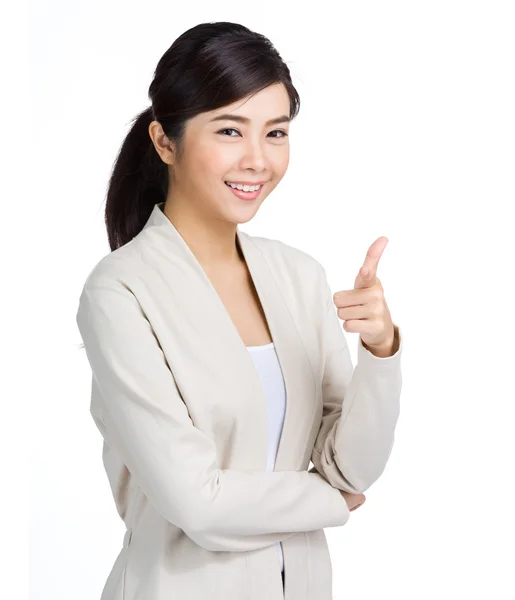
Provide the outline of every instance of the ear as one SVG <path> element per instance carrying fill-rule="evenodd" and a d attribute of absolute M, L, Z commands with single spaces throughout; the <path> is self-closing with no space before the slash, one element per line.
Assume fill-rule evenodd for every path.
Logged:
<path fill-rule="evenodd" d="M 156 150 L 163 162 L 170 165 L 174 165 L 175 155 L 175 146 L 169 139 L 164 132 L 162 126 L 158 121 L 155 120 L 150 123 L 148 131 L 151 139 Z"/>

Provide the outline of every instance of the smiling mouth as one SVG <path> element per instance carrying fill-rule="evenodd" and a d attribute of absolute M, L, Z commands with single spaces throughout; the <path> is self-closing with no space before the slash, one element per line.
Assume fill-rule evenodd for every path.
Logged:
<path fill-rule="evenodd" d="M 231 186 L 231 183 L 227 181 L 224 182 L 229 188 L 241 191 L 252 192 L 260 190 L 263 186 L 265 182 L 258 184 L 232 184 Z M 249 189 L 245 190 L 244 187 L 251 188 L 255 188 L 251 190 Z"/>
<path fill-rule="evenodd" d="M 256 200 L 259 197 L 264 186 L 264 184 L 259 185 L 258 189 L 246 190 L 233 187 L 226 182 L 224 182 L 226 186 L 230 189 L 233 194 L 241 200 L 248 201 Z"/>

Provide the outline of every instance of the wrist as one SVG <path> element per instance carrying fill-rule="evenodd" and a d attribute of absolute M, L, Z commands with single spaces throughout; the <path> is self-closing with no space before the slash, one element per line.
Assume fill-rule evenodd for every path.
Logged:
<path fill-rule="evenodd" d="M 362 342 L 364 347 L 368 350 L 375 356 L 381 358 L 387 358 L 394 355 L 397 351 L 399 349 L 400 343 L 399 331 L 398 326 L 394 325 L 394 331 L 392 336 L 387 341 L 387 342 L 378 346 L 369 346 Z"/>

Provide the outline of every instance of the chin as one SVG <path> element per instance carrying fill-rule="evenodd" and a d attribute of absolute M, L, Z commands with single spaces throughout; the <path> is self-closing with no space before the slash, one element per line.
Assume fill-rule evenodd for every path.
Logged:
<path fill-rule="evenodd" d="M 236 224 L 244 224 L 250 221 L 254 218 L 255 214 L 255 213 L 253 214 L 247 218 L 241 218 L 236 221 Z"/>

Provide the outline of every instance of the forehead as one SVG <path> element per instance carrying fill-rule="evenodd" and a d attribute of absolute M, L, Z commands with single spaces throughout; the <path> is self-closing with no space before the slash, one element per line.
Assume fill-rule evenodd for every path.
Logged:
<path fill-rule="evenodd" d="M 204 125 L 216 125 L 220 123 L 222 117 L 226 120 L 225 115 L 231 115 L 235 117 L 242 123 L 246 124 L 251 123 L 264 124 L 270 121 L 270 124 L 275 124 L 271 121 L 286 123 L 283 117 L 289 118 L 290 110 L 290 100 L 285 87 L 281 84 L 274 84 L 252 95 L 211 111 L 204 112 L 197 116 L 200 123 Z M 278 117 L 282 120 L 277 121 Z"/>

